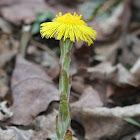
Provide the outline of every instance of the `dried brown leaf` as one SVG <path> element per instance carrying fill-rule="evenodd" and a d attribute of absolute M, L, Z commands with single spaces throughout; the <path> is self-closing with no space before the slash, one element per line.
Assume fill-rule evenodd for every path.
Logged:
<path fill-rule="evenodd" d="M 82 123 L 85 129 L 85 137 L 87 140 L 91 140 L 106 139 L 117 140 L 121 138 L 123 136 L 127 134 L 133 133 L 134 131 L 138 130 L 135 126 L 128 123 L 124 121 L 124 118 L 130 118 L 139 117 L 140 115 L 140 104 L 136 104 L 138 105 L 134 105 L 126 107 L 118 107 L 110 109 L 109 108 L 101 107 L 97 107 L 93 109 L 79 107 L 75 108 L 72 108 L 72 112 L 75 112 L 73 118 Z"/>
<path fill-rule="evenodd" d="M 8 34 L 6 35 L 7 34 L 3 35 L 0 41 L 0 67 L 4 67 L 5 66 L 7 62 L 11 61 L 12 58 L 17 54 L 18 48 L 18 41 L 17 41 L 11 37 L 8 36 Z"/>
<path fill-rule="evenodd" d="M 134 0 L 132 1 L 133 5 L 137 8 L 140 8 L 140 1 L 138 0 Z"/>
<path fill-rule="evenodd" d="M 89 79 L 91 80 L 98 79 L 107 80 L 115 84 L 115 85 L 122 86 L 130 85 L 135 87 L 139 86 L 140 83 L 139 82 L 137 78 L 138 77 L 135 77 L 132 73 L 127 70 L 120 64 L 116 65 L 117 66 L 112 66 L 111 64 L 107 62 L 104 62 L 94 67 L 85 68 L 86 72 L 87 71 Z"/>
<path fill-rule="evenodd" d="M 5 130 L 2 130 L 0 127 L 0 138 L 3 140 L 16 140 L 16 136 L 13 130 L 9 129 Z"/>
<path fill-rule="evenodd" d="M 13 0 L 1 0 L 0 3 L 0 5 L 9 5 L 13 3 L 15 1 Z"/>
<path fill-rule="evenodd" d="M 36 130 L 37 130 L 41 132 L 40 133 L 44 134 L 40 136 L 39 136 L 39 132 L 38 132 L 36 131 L 36 133 L 32 136 L 31 140 L 38 139 L 36 138 L 39 137 L 41 138 L 37 138 L 39 139 L 43 139 L 51 137 L 57 137 L 56 134 L 56 116 L 58 113 L 59 112 L 55 110 L 54 109 L 51 113 L 46 116 L 44 115 L 38 116 L 33 122 L 33 124 Z M 38 129 L 39 127 L 39 130 Z"/>
<path fill-rule="evenodd" d="M 84 90 L 85 86 L 84 83 L 84 79 L 82 77 L 78 76 L 74 76 L 73 78 L 72 85 L 72 89 L 76 92 L 80 94 L 82 94 Z"/>
<path fill-rule="evenodd" d="M 52 79 L 54 79 L 58 77 L 59 75 L 59 64 L 57 64 L 57 65 L 49 69 L 48 74 Z"/>
<path fill-rule="evenodd" d="M 7 94 L 9 90 L 8 83 L 8 77 L 4 70 L 0 69 L 0 98 L 3 99 Z"/>
<path fill-rule="evenodd" d="M 0 18 L 0 27 L 3 32 L 6 33 L 12 33 L 13 29 L 11 24 L 2 18 Z M 9 34 L 7 34 L 7 35 L 8 35 Z"/>
<path fill-rule="evenodd" d="M 37 17 L 37 14 L 35 12 L 36 9 L 40 9 L 44 11 L 45 13 L 45 11 L 49 11 L 53 13 L 55 15 L 59 13 L 61 11 L 63 14 L 67 12 L 73 12 L 77 9 L 68 8 L 61 5 L 57 5 L 54 7 L 51 6 L 44 2 L 46 1 L 43 0 L 19 0 L 18 2 L 12 5 L 5 7 L 3 6 L 0 10 L 2 16 L 7 20 L 17 25 L 23 24 L 21 23 L 24 22 L 27 24 L 28 24 L 32 23 Z"/>
<path fill-rule="evenodd" d="M 110 17 L 103 22 L 102 20 L 99 24 L 99 25 L 104 35 L 112 35 L 115 30 L 116 28 L 117 30 L 117 28 L 120 24 L 120 19 L 119 19 L 122 14 L 122 13 L 124 9 L 124 8 L 123 4 L 121 4 L 117 6 Z"/>
<path fill-rule="evenodd" d="M 26 23 L 30 23 L 34 21 L 36 17 L 35 10 L 36 9 L 44 9 L 45 5 L 45 4 L 44 0 L 33 0 L 27 1 L 29 0 L 21 0 L 17 2 L 12 5 L 5 7 L 3 6 L 1 9 L 1 13 L 4 18 L 17 25 L 21 24 L 23 20 Z"/>
<path fill-rule="evenodd" d="M 11 86 L 12 90 L 12 94 L 14 102 L 12 106 L 12 109 L 14 113 L 14 115 L 10 121 L 11 123 L 19 125 L 29 125 L 32 121 L 33 117 L 34 117 L 41 112 L 46 110 L 49 104 L 53 101 L 58 101 L 59 99 L 59 93 L 57 89 L 54 85 L 50 77 L 38 66 L 23 59 L 22 56 L 18 55 L 16 59 L 16 64 L 12 77 L 12 81 Z"/>
<path fill-rule="evenodd" d="M 129 135 L 125 136 L 120 140 L 140 140 L 140 133 L 138 132 L 136 132 Z"/>
<path fill-rule="evenodd" d="M 94 28 L 95 31 L 96 29 L 97 34 L 98 32 L 96 39 L 98 41 L 106 41 L 110 40 L 110 37 L 108 37 L 104 35 L 102 30 L 99 24 L 99 22 L 94 20 L 95 21 L 92 21 L 89 25 Z"/>
<path fill-rule="evenodd" d="M 130 34 L 128 34 L 122 37 L 120 46 L 121 46 L 118 52 L 119 55 L 118 55 L 116 59 L 119 60 L 117 61 L 123 64 L 123 65 L 127 67 L 127 65 L 131 67 L 132 65 L 133 67 L 133 65 L 140 55 L 140 53 L 139 46 L 140 42 L 138 38 L 132 34 L 128 35 Z"/>
<path fill-rule="evenodd" d="M 134 75 L 139 79 L 140 79 L 140 57 L 139 57 L 135 64 L 133 66 L 130 70 L 130 72 Z"/>
<path fill-rule="evenodd" d="M 89 86 L 85 87 L 85 88 L 82 95 L 81 96 L 79 100 L 71 104 L 72 107 L 78 107 L 87 108 L 91 108 L 91 109 L 98 106 L 103 106 L 103 103 L 100 98 L 98 92 L 91 87 L 92 86 Z"/>
<path fill-rule="evenodd" d="M 95 52 L 96 54 L 95 59 L 99 61 L 107 61 L 113 64 L 115 63 L 118 56 L 117 55 L 118 50 L 120 49 L 121 41 L 120 39 L 112 43 L 109 42 L 105 44 L 105 43 L 102 45 L 95 47 Z"/>
<path fill-rule="evenodd" d="M 131 7 L 130 9 L 131 3 L 133 1 L 129 0 L 125 0 L 124 3 L 124 9 L 122 15 L 122 21 L 121 19 L 122 25 L 122 30 L 126 33 L 128 28 L 129 22 L 130 24 L 131 12 Z"/>
<path fill-rule="evenodd" d="M 12 117 L 13 116 L 13 112 L 11 112 L 10 108 L 7 107 L 7 101 L 4 101 L 0 103 L 0 121 L 4 121 Z"/>
<path fill-rule="evenodd" d="M 13 126 L 12 127 L 8 127 L 5 131 L 5 128 L 4 130 L 0 128 L 0 139 L 3 140 L 29 140 L 34 133 L 34 131 L 30 129 L 28 130 L 23 130 Z"/>

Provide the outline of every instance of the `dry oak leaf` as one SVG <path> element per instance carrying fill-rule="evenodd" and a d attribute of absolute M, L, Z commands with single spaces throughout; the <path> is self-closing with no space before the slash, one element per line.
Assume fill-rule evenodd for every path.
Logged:
<path fill-rule="evenodd" d="M 90 80 L 99 79 L 103 80 L 107 80 L 113 83 L 118 86 L 123 86 L 121 87 L 128 85 L 135 86 L 133 87 L 138 87 L 140 83 L 137 77 L 132 73 L 125 68 L 122 64 L 118 64 L 114 66 L 113 66 L 108 62 L 104 62 L 100 64 L 94 67 L 92 67 L 84 68 L 82 69 L 86 71 L 88 76 Z"/>
<path fill-rule="evenodd" d="M 1 129 L 0 127 L 0 140 L 30 140 L 32 135 L 35 133 L 32 129 L 25 130 L 17 128 L 18 127 L 13 126 L 11 127 L 6 127 L 6 129 Z M 33 139 L 36 140 L 38 139 Z"/>
<path fill-rule="evenodd" d="M 0 5 L 9 5 L 13 4 L 14 0 L 0 0 Z"/>
<path fill-rule="evenodd" d="M 91 109 L 98 106 L 99 108 L 99 106 L 103 106 L 103 102 L 101 100 L 99 95 L 97 91 L 92 88 L 91 86 L 89 86 L 85 87 L 85 90 L 84 90 L 82 95 L 81 96 L 79 100 L 71 104 L 71 107 L 84 107 L 91 108 Z"/>
<path fill-rule="evenodd" d="M 56 116 L 58 113 L 58 111 L 57 110 L 53 110 L 51 113 L 46 116 L 47 115 L 42 115 L 35 118 L 35 121 L 34 119 L 33 123 L 35 130 L 38 130 L 38 127 L 41 134 L 42 133 L 42 135 L 41 135 L 40 136 L 38 131 L 33 134 L 35 135 L 32 135 L 31 140 L 34 140 L 38 138 L 39 140 L 41 139 L 45 139 L 51 137 L 56 137 L 56 124 L 55 126 L 56 122 Z"/>
<path fill-rule="evenodd" d="M 2 41 L 0 45 L 0 68 L 3 68 L 6 64 L 7 63 L 13 59 L 17 53 L 18 49 L 18 42 L 12 38 L 9 39 L 9 40 L 3 36 L 4 41 L 3 39 L 3 41 L 1 40 Z M 6 27 L 6 24 L 5 25 Z"/>
<path fill-rule="evenodd" d="M 9 90 L 8 82 L 9 78 L 8 80 L 8 75 L 6 73 L 3 69 L 0 69 L 0 99 L 2 99 L 7 95 Z"/>
<path fill-rule="evenodd" d="M 134 132 L 139 131 L 139 129 L 133 125 L 125 121 L 124 122 L 124 118 L 133 118 L 137 121 L 140 121 L 139 117 L 140 115 L 140 104 L 136 104 L 138 105 L 134 105 L 125 107 L 118 107 L 112 108 L 100 107 L 92 108 L 94 109 L 83 107 L 76 107 L 72 108 L 72 114 L 75 115 L 73 118 L 80 123 L 82 123 L 82 124 L 85 129 L 85 136 L 86 140 L 97 140 L 102 139 L 119 140 L 124 136 L 131 134 Z"/>
<path fill-rule="evenodd" d="M 11 5 L 7 6 L 3 6 L 0 10 L 2 16 L 7 20 L 17 25 L 18 25 L 22 24 L 22 20 L 23 21 L 28 24 L 32 22 L 36 19 L 36 16 L 35 9 L 41 9 L 45 10 L 45 4 L 44 0 L 19 0 L 19 1 Z"/>
<path fill-rule="evenodd" d="M 32 122 L 33 118 L 34 117 L 41 112 L 46 110 L 47 109 L 49 104 L 53 101 L 58 101 L 59 99 L 59 93 L 57 89 L 54 85 L 50 77 L 38 66 L 32 63 L 25 60 L 22 56 L 18 55 L 16 59 L 16 64 L 12 77 L 12 81 L 11 85 L 13 100 L 12 110 L 14 114 L 14 115 L 9 122 L 18 125 L 28 125 Z"/>
<path fill-rule="evenodd" d="M 140 133 L 139 132 L 135 132 L 131 134 L 123 137 L 121 140 L 140 140 Z"/>
<path fill-rule="evenodd" d="M 71 8 L 65 7 L 61 5 L 56 5 L 55 7 L 51 6 L 46 2 L 44 1 L 46 0 L 17 0 L 19 1 L 14 3 L 14 4 L 7 6 L 5 6 L 1 7 L 0 12 L 0 13 L 4 18 L 5 19 L 16 25 L 21 25 L 23 22 L 27 24 L 32 24 L 30 23 L 34 22 L 37 17 L 37 14 L 35 12 L 36 9 L 40 9 L 45 12 L 45 11 L 49 11 L 53 13 L 55 15 L 59 13 L 59 11 L 62 11 L 62 13 L 70 12 L 72 13 L 78 10 L 75 9 L 77 8 Z"/>

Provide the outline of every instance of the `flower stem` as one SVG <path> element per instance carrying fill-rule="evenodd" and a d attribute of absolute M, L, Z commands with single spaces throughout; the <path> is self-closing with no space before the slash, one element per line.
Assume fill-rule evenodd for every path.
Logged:
<path fill-rule="evenodd" d="M 70 61 L 70 57 L 73 44 L 70 40 L 70 39 L 67 38 L 65 41 L 62 39 L 61 38 L 60 45 L 61 49 L 60 66 L 60 72 L 59 87 L 59 91 L 61 95 L 59 109 L 59 113 L 57 117 L 56 118 L 56 122 L 57 136 L 59 140 L 72 140 L 72 134 L 70 130 L 68 130 L 70 125 L 71 117 L 71 113 L 69 103 L 70 92 L 71 84 L 71 78 L 69 74 Z"/>

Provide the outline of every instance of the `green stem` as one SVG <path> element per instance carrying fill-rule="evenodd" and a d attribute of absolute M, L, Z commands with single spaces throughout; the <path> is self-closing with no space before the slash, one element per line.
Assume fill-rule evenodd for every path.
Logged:
<path fill-rule="evenodd" d="M 59 91 L 61 95 L 60 101 L 59 112 L 58 116 L 56 118 L 56 124 L 57 132 L 57 136 L 59 140 L 72 140 L 72 133 L 68 130 L 70 125 L 71 117 L 71 113 L 69 105 L 70 90 L 71 86 L 71 79 L 69 73 L 70 61 L 70 57 L 73 44 L 70 40 L 71 39 L 66 39 L 64 42 L 63 38 L 60 43 L 61 50 L 60 65 L 60 74 L 59 87 Z"/>

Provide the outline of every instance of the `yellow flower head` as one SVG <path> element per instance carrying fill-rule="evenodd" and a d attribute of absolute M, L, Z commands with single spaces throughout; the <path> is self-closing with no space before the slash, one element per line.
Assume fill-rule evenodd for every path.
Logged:
<path fill-rule="evenodd" d="M 86 23 L 82 20 L 81 19 L 82 15 L 78 16 L 75 12 L 74 15 L 72 15 L 69 13 L 64 14 L 63 16 L 61 12 L 60 11 L 59 15 L 60 16 L 56 15 L 56 18 L 53 19 L 52 22 L 46 22 L 41 24 L 40 32 L 42 36 L 42 37 L 51 38 L 56 38 L 57 40 L 61 40 L 61 38 L 64 38 L 64 41 L 67 38 L 71 38 L 69 39 L 73 42 L 82 40 L 88 43 L 88 45 L 91 45 L 93 42 L 91 38 L 96 39 L 97 32 L 90 27 L 88 27 Z"/>

